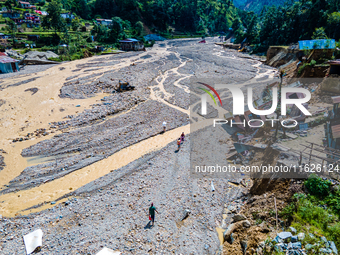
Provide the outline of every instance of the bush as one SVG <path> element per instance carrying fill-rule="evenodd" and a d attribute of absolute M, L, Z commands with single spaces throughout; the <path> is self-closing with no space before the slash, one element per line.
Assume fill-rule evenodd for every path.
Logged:
<path fill-rule="evenodd" d="M 304 184 L 310 193 L 311 194 L 320 197 L 324 197 L 328 196 L 330 192 L 331 182 L 328 180 L 324 180 L 314 174 L 312 174 L 305 182 Z"/>
<path fill-rule="evenodd" d="M 280 214 L 280 216 L 291 219 L 291 226 L 297 229 L 298 232 L 313 233 L 317 235 L 324 235 L 330 240 L 334 241 L 339 248 L 340 242 L 340 227 L 339 218 L 333 214 L 333 208 L 328 208 L 324 206 L 323 200 L 319 200 L 315 197 L 309 195 L 307 196 L 304 194 L 295 194 L 292 198 L 293 202 L 284 208 Z M 308 240 L 310 239 L 309 235 L 306 235 L 306 239 L 302 243 L 312 243 L 317 240 Z M 314 181 L 318 178 L 311 178 L 307 181 L 311 182 L 310 179 Z"/>
<path fill-rule="evenodd" d="M 316 62 L 313 58 L 310 63 L 311 66 L 315 66 L 316 64 Z"/>

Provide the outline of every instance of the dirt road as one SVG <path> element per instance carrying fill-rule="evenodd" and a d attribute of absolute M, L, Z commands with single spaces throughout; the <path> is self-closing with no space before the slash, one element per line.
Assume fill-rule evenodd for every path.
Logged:
<path fill-rule="evenodd" d="M 189 98 L 190 78 L 205 79 L 218 75 L 223 79 L 246 82 L 253 78 L 265 78 L 273 75 L 274 71 L 255 60 L 251 60 L 234 51 L 223 51 L 211 38 L 203 46 L 195 39 L 174 40 L 159 43 L 144 53 L 135 52 L 109 56 L 101 56 L 62 64 L 38 73 L 4 79 L 1 85 L 0 98 L 6 102 L 0 106 L 0 148 L 7 152 L 2 154 L 6 165 L 0 172 L 0 214 L 16 218 L 3 219 L 0 224 L 3 254 L 22 253 L 24 249 L 20 236 L 40 227 L 46 235 L 42 254 L 95 254 L 103 245 L 130 254 L 158 253 L 211 254 L 219 249 L 219 242 L 215 227 L 222 223 L 220 216 L 225 203 L 239 196 L 242 189 L 228 184 L 228 180 L 216 180 L 214 194 L 210 188 L 210 180 L 190 178 L 189 140 L 185 142 L 182 149 L 176 154 L 174 140 L 183 132 L 190 134 L 189 121 L 199 121 L 199 116 L 189 116 Z M 144 228 L 147 223 L 147 208 L 152 200 L 161 213 L 157 218 L 156 226 L 152 229 Z M 119 80 L 128 80 L 136 89 L 128 92 L 112 93 Z M 185 221 L 180 220 L 185 209 L 192 210 L 190 215 Z M 161 135 L 162 123 L 165 119 L 168 131 Z"/>

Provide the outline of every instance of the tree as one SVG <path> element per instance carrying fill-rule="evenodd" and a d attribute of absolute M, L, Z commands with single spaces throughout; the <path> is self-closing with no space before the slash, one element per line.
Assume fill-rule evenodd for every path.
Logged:
<path fill-rule="evenodd" d="M 12 9 L 12 1 L 11 0 L 7 0 L 4 4 L 4 5 L 8 11 L 11 11 Z"/>
<path fill-rule="evenodd" d="M 91 10 L 86 0 L 81 0 L 79 1 L 80 13 L 76 13 L 79 15 L 84 19 L 89 19 L 91 14 Z"/>
<path fill-rule="evenodd" d="M 331 38 L 340 38 L 340 12 L 334 12 L 330 14 L 328 18 L 328 26 L 327 30 L 329 31 L 329 34 Z"/>
<path fill-rule="evenodd" d="M 137 33 L 137 35 L 141 35 L 141 34 L 143 30 L 143 22 L 139 21 L 137 23 L 136 21 L 135 28 L 135 29 Z"/>
<path fill-rule="evenodd" d="M 80 18 L 76 17 L 75 18 L 71 20 L 71 26 L 73 31 L 77 31 L 78 27 L 79 29 L 80 23 L 79 19 Z"/>
<path fill-rule="evenodd" d="M 112 20 L 111 30 L 110 33 L 109 40 L 113 42 L 116 42 L 120 39 L 118 38 L 124 37 L 124 33 L 123 24 L 124 24 L 123 20 L 119 17 L 113 17 Z"/>
<path fill-rule="evenodd" d="M 8 27 L 6 27 L 9 32 L 12 36 L 13 43 L 13 47 L 14 49 L 15 37 L 15 32 L 17 32 L 17 27 L 16 23 L 12 20 L 8 18 L 7 20 L 6 18 L 7 26 Z"/>
<path fill-rule="evenodd" d="M 56 35 L 57 31 L 61 31 L 65 29 L 66 26 L 64 21 L 62 17 L 61 16 L 62 9 L 62 5 L 60 2 L 60 0 L 52 0 L 52 1 L 48 6 L 47 11 L 48 15 L 43 18 L 42 26 L 45 28 L 50 29 L 54 29 Z"/>
<path fill-rule="evenodd" d="M 312 39 L 327 39 L 327 34 L 326 36 L 325 29 L 322 27 L 318 28 L 315 28 L 315 32 L 313 34 Z"/>

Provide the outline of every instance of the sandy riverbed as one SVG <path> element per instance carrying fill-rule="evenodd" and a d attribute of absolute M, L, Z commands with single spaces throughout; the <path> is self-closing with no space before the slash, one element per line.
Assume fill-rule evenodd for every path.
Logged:
<path fill-rule="evenodd" d="M 213 197 L 213 208 L 206 202 L 210 196 L 207 180 L 191 180 L 188 171 L 189 159 L 189 144 L 180 153 L 174 154 L 172 142 L 184 131 L 188 135 L 190 118 L 189 113 L 189 79 L 208 79 L 218 74 L 221 78 L 240 82 L 272 75 L 274 69 L 263 66 L 258 61 L 242 58 L 240 53 L 229 50 L 225 51 L 214 43 L 214 39 L 208 39 L 207 44 L 202 45 L 195 39 L 164 41 L 145 52 L 135 52 L 109 56 L 101 56 L 61 64 L 29 76 L 16 76 L 3 80 L 0 96 L 5 102 L 0 108 L 0 148 L 7 152 L 4 156 L 5 167 L 0 173 L 0 215 L 9 216 L 31 213 L 24 210 L 30 207 L 46 204 L 32 211 L 45 210 L 53 200 L 69 195 L 82 196 L 68 208 L 63 205 L 32 214 L 25 218 L 18 217 L 0 222 L 7 232 L 0 233 L 3 237 L 2 250 L 6 253 L 11 249 L 21 253 L 23 248 L 20 235 L 39 226 L 49 233 L 42 254 L 73 254 L 87 252 L 92 254 L 102 246 L 109 246 L 134 255 L 141 245 L 145 254 L 148 250 L 191 254 L 210 254 L 218 249 L 219 243 L 215 227 L 225 201 L 240 193 L 239 189 L 232 189 L 228 199 L 224 192 L 229 180 L 219 180 L 216 185 L 221 193 Z M 145 221 L 144 209 L 150 201 L 156 201 L 163 208 L 159 227 L 146 234 L 142 227 Z M 136 88 L 133 92 L 111 93 L 119 80 L 127 80 Z M 176 225 L 179 215 L 188 205 L 195 212 L 184 227 Z M 105 185 L 105 198 L 100 190 L 94 188 L 89 194 L 89 187 L 97 187 L 95 183 L 103 176 Z M 167 120 L 168 133 L 160 134 L 162 121 Z M 36 164 L 30 164 L 23 155 L 37 158 Z M 70 221 L 60 219 L 59 215 L 69 215 Z M 81 223 L 76 222 L 73 217 L 82 217 Z M 143 159 L 155 155 L 151 162 Z M 93 224 L 99 224 L 98 228 L 89 228 Z M 13 224 L 21 224 L 21 228 L 15 228 Z M 80 233 L 70 239 L 75 231 Z M 31 88 L 36 88 L 37 92 L 33 94 Z M 54 235 L 60 236 L 56 242 Z M 102 219 L 100 224 L 97 217 Z"/>

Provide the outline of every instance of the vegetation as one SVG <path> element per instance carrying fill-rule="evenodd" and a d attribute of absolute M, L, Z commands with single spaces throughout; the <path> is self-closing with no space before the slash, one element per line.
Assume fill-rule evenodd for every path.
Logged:
<path fill-rule="evenodd" d="M 331 188 L 331 182 L 315 175 L 311 175 L 305 182 L 304 184 L 309 193 L 309 195 L 297 193 L 292 198 L 292 202 L 281 212 L 280 216 L 288 219 L 292 226 L 297 229 L 298 232 L 311 233 L 318 236 L 323 235 L 329 240 L 333 240 L 338 248 L 340 245 L 340 224 L 339 220 L 340 214 L 340 190 Z M 312 238 L 307 233 L 305 243 L 312 243 Z"/>
<path fill-rule="evenodd" d="M 296 42 L 300 40 L 321 39 L 330 38 L 340 40 L 340 32 L 339 27 L 340 15 L 339 11 L 340 5 L 340 0 L 298 0 L 300 1 L 287 0 L 283 6 L 278 6 L 264 7 L 259 15 L 253 12 L 247 12 L 240 10 L 238 14 L 240 20 L 233 24 L 237 42 L 240 42 L 247 38 L 247 42 L 255 46 L 255 51 L 265 51 L 271 45 L 288 45 Z"/>
<path fill-rule="evenodd" d="M 234 2 L 235 6 L 243 10 L 248 11 L 252 11 L 255 13 L 260 13 L 264 6 L 279 6 L 284 4 L 285 0 L 260 0 L 262 1 L 254 0 L 234 0 Z"/>
<path fill-rule="evenodd" d="M 41 16 L 43 26 L 30 28 L 24 25 L 20 29 L 20 33 L 37 34 L 44 38 L 37 42 L 50 46 L 55 46 L 61 43 L 70 44 L 74 43 L 77 47 L 93 43 L 93 39 L 99 44 L 103 45 L 117 46 L 117 42 L 121 39 L 128 37 L 142 38 L 147 30 L 170 38 L 195 37 L 220 34 L 230 36 L 235 35 L 235 43 L 246 42 L 252 45 L 255 52 L 265 52 L 270 45 L 288 45 L 304 39 L 332 38 L 340 40 L 340 0 L 288 0 L 283 5 L 283 0 L 270 1 L 266 0 L 257 1 L 251 0 L 207 0 L 203 1 L 193 0 L 171 0 L 167 1 L 159 0 L 72 0 L 32 0 L 38 9 L 49 12 L 47 16 Z M 18 2 L 14 0 L 6 0 L 1 6 L 19 13 L 23 16 L 24 9 L 18 8 Z M 7 26 L 1 30 L 10 33 L 17 33 L 16 28 L 6 21 Z M 101 25 L 95 21 L 99 18 L 112 20 L 112 25 Z M 75 15 L 75 18 L 61 18 L 60 13 L 69 13 Z M 33 9 L 28 12 L 34 13 Z M 234 2 L 239 8 L 235 7 Z"/>

